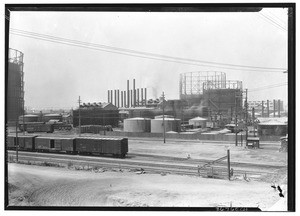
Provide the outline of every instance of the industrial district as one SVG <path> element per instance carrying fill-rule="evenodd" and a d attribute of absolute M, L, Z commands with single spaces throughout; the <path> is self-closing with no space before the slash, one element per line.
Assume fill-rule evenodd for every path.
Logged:
<path fill-rule="evenodd" d="M 248 89 L 243 88 L 243 80 L 229 80 L 225 72 L 213 71 L 182 72 L 178 78 L 179 99 L 168 99 L 162 91 L 159 98 L 149 98 L 149 89 L 143 86 L 136 86 L 136 79 L 123 80 L 127 85 L 127 89 L 107 89 L 107 101 L 86 101 L 78 95 L 76 109 L 64 110 L 31 110 L 25 108 L 24 87 L 26 75 L 23 71 L 24 55 L 20 50 L 9 49 L 9 53 L 6 113 L 7 133 L 6 141 L 7 161 L 12 167 L 14 163 L 23 164 L 25 172 L 29 164 L 37 167 L 37 174 L 47 169 L 51 172 L 58 167 L 82 173 L 85 178 L 93 174 L 109 173 L 113 181 L 102 188 L 103 194 L 110 195 L 106 190 L 116 187 L 119 175 L 135 175 L 139 182 L 129 184 L 129 192 L 117 193 L 106 202 L 99 198 L 93 202 L 75 202 L 76 192 L 71 193 L 73 201 L 59 202 L 60 197 L 52 203 L 44 197 L 38 201 L 40 194 L 20 195 L 9 180 L 9 205 L 66 206 L 75 205 L 110 206 L 167 207 L 171 206 L 188 207 L 225 207 L 232 206 L 254 208 L 266 210 L 286 196 L 287 148 L 287 110 L 283 108 L 286 102 L 275 98 L 267 98 L 262 101 L 248 101 Z M 176 196 L 169 191 L 168 201 L 158 202 L 160 196 L 168 196 L 164 193 L 153 195 L 150 191 L 156 191 L 152 188 L 148 188 L 148 197 L 144 194 L 139 197 L 138 192 L 143 193 L 143 189 L 138 189 L 153 175 L 158 175 L 163 181 L 170 176 L 170 182 L 175 182 L 181 177 L 190 176 L 194 182 L 198 181 L 205 193 L 209 187 L 214 195 L 209 202 L 206 198 L 196 201 L 191 194 L 203 192 L 193 186 L 182 190 L 191 195 L 185 203 L 184 198 Z M 231 184 L 233 196 L 219 194 L 223 186 Z M 236 199 L 234 193 L 245 194 Z M 128 201 L 123 197 L 132 197 Z M 257 192 L 250 191 L 259 188 Z M 279 193 L 277 187 L 282 188 Z M 49 174 L 50 179 L 55 178 Z M 60 168 L 58 172 L 64 172 Z"/>

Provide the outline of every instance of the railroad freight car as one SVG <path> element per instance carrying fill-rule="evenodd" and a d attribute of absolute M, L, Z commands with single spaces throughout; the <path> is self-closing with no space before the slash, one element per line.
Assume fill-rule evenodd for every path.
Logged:
<path fill-rule="evenodd" d="M 18 135 L 18 144 L 19 148 L 17 149 L 21 150 L 34 151 L 35 149 L 35 138 L 38 136 L 26 135 Z M 10 149 L 15 149 L 16 145 L 16 139 L 15 135 L 8 135 L 7 140 L 7 148 Z"/>
<path fill-rule="evenodd" d="M 26 126 L 26 130 L 28 133 L 41 132 L 53 133 L 54 129 L 53 125 L 51 124 L 27 124 Z"/>
<path fill-rule="evenodd" d="M 57 152 L 74 153 L 76 153 L 75 148 L 75 138 L 57 137 L 36 137 L 36 142 L 35 149 L 38 151 Z"/>
<path fill-rule="evenodd" d="M 101 155 L 111 155 L 124 158 L 128 151 L 128 139 L 126 138 L 101 138 L 83 137 L 79 137 L 81 138 L 76 138 L 76 151 L 80 154 L 88 154 L 86 153 Z"/>

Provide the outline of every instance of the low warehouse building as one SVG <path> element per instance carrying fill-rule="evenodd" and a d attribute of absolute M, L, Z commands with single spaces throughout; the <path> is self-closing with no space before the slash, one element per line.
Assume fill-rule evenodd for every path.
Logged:
<path fill-rule="evenodd" d="M 181 126 L 181 120 L 179 119 L 170 118 L 166 118 L 164 119 L 165 123 L 165 132 L 171 131 L 180 132 Z M 161 118 L 157 118 L 159 119 L 151 119 L 151 133 L 162 133 L 164 132 L 163 119 Z"/>
<path fill-rule="evenodd" d="M 19 122 L 22 123 L 23 121 L 26 122 L 37 122 L 39 121 L 39 117 L 38 115 L 34 115 L 28 114 L 29 115 L 20 116 L 19 118 Z M 24 117 L 24 121 L 23 119 Z"/>
<path fill-rule="evenodd" d="M 206 124 L 208 120 L 204 118 L 199 117 L 195 117 L 195 118 L 189 120 L 189 125 L 193 125 L 194 128 L 206 128 Z"/>
<path fill-rule="evenodd" d="M 151 119 L 149 118 L 131 118 L 129 119 L 125 119 L 124 122 L 124 131 L 127 132 L 150 132 L 151 126 Z"/>
<path fill-rule="evenodd" d="M 43 116 L 43 121 L 48 122 L 50 121 L 48 120 L 55 120 L 62 121 L 62 116 L 59 114 L 47 114 Z"/>
<path fill-rule="evenodd" d="M 287 134 L 287 123 L 282 122 L 274 120 L 269 120 L 271 121 L 261 122 L 263 123 L 258 123 L 258 135 L 263 136 L 273 136 L 271 135 L 278 136 L 283 136 Z"/>

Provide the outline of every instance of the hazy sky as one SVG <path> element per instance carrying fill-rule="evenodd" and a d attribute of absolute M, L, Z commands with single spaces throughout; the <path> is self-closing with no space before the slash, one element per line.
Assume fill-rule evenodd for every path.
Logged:
<path fill-rule="evenodd" d="M 176 57 L 221 63 L 259 67 L 282 68 L 287 68 L 287 31 L 275 25 L 270 19 L 287 29 L 287 9 L 264 9 L 258 13 L 174 13 L 136 12 L 11 12 L 10 28 L 84 42 Z M 46 107 L 76 107 L 79 94 L 84 102 L 107 102 L 107 89 L 126 90 L 126 80 L 136 78 L 136 87 L 148 87 L 148 98 L 157 97 L 164 91 L 167 99 L 179 99 L 179 73 L 195 71 L 222 71 L 227 73 L 227 80 L 242 80 L 244 88 L 249 88 L 249 100 L 267 100 L 280 99 L 287 103 L 287 85 L 275 88 L 267 88 L 274 84 L 283 84 L 287 82 L 287 74 L 277 70 L 269 72 L 259 70 L 255 71 L 240 70 L 235 67 L 220 68 L 163 61 L 118 54 L 35 39 L 10 33 L 9 46 L 24 53 L 25 106 L 41 108 Z"/>

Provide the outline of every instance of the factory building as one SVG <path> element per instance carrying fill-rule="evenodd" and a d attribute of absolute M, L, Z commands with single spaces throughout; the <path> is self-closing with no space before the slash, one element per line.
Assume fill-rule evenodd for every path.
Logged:
<path fill-rule="evenodd" d="M 255 111 L 259 117 L 280 117 L 284 110 L 283 107 L 283 101 L 273 99 L 275 100 L 271 100 L 253 101 L 248 101 L 248 105 L 249 109 L 255 108 L 254 109 Z"/>
<path fill-rule="evenodd" d="M 8 122 L 15 121 L 19 118 L 19 116 L 24 114 L 24 78 L 23 67 L 24 65 L 23 60 L 24 54 L 21 52 L 17 50 L 13 49 L 9 49 L 8 69 L 7 80 L 7 104 L 6 108 L 7 116 L 7 120 Z"/>
<path fill-rule="evenodd" d="M 73 110 L 73 126 L 76 127 L 79 125 L 79 110 L 80 112 L 81 125 L 110 125 L 114 127 L 118 127 L 119 117 L 119 111 L 117 107 L 110 103 L 83 103 L 80 107 L 80 111 L 79 109 Z"/>
<path fill-rule="evenodd" d="M 180 74 L 180 81 L 179 85 L 180 93 L 180 99 L 186 101 L 188 107 L 196 107 L 203 109 L 205 106 L 209 116 L 216 114 L 221 114 L 224 116 L 228 116 L 232 115 L 233 110 L 237 109 L 237 112 L 241 112 L 242 108 L 242 92 L 243 90 L 241 81 L 237 81 L 227 80 L 224 72 L 207 71 L 205 72 L 192 72 L 184 73 Z"/>

